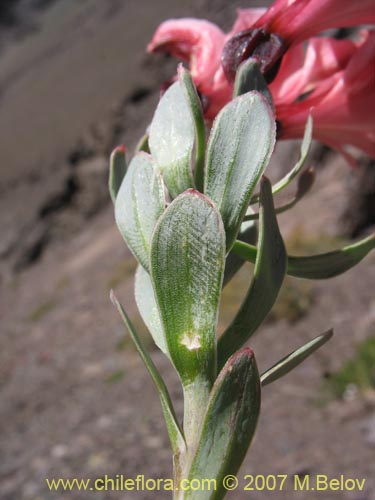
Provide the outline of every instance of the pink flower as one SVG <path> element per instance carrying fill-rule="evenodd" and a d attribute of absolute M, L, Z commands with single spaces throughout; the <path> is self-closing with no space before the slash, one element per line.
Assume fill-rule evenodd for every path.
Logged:
<path fill-rule="evenodd" d="M 374 124 L 369 110 L 375 99 L 375 85 L 374 70 L 375 64 L 374 35 L 370 34 L 357 42 L 327 38 L 312 38 L 306 47 L 302 43 L 292 46 L 283 57 L 277 77 L 270 86 L 275 103 L 277 120 L 280 124 L 280 138 L 297 138 L 302 136 L 306 119 L 311 109 L 314 119 L 314 137 L 344 153 L 344 145 L 354 145 L 374 157 Z M 221 56 L 224 45 L 232 39 L 237 30 L 265 23 L 267 29 L 282 26 L 286 29 L 289 12 L 295 13 L 295 27 L 308 20 L 302 7 L 308 9 L 309 15 L 318 16 L 324 4 L 327 9 L 326 18 L 320 20 L 319 28 L 324 29 L 333 23 L 333 6 L 337 6 L 337 0 L 288 0 L 278 0 L 265 14 L 263 9 L 247 9 L 238 11 L 237 19 L 231 31 L 226 35 L 215 25 L 207 21 L 189 19 L 171 20 L 164 23 L 157 30 L 148 48 L 151 51 L 167 51 L 189 63 L 192 76 L 205 104 L 205 115 L 209 122 L 232 97 L 233 85 L 228 82 L 221 64 Z M 357 22 L 374 19 L 369 14 L 369 1 L 361 0 L 361 6 L 353 17 Z M 350 11 L 351 2 L 340 0 L 342 9 L 337 15 L 348 24 L 353 22 L 345 18 Z M 270 39 L 257 27 L 258 42 L 263 36 L 266 44 Z M 270 41 L 277 50 L 277 37 Z M 277 13 L 281 17 L 278 25 L 276 21 Z M 282 36 L 288 36 L 285 30 Z"/>
<path fill-rule="evenodd" d="M 327 29 L 333 28 L 354 26 L 364 24 L 375 24 L 375 5 L 373 0 L 276 0 L 265 13 L 253 26 L 249 25 L 246 27 L 260 27 L 271 33 L 276 33 L 282 37 L 288 45 L 294 45 L 315 35 Z"/>
<path fill-rule="evenodd" d="M 288 64 L 297 64 L 296 59 L 300 58 L 298 46 L 287 54 L 276 80 L 270 87 L 275 100 L 277 118 L 281 124 L 280 138 L 298 138 L 302 136 L 307 117 L 311 111 L 314 121 L 314 138 L 341 152 L 354 165 L 352 156 L 346 152 L 345 146 L 353 145 L 375 159 L 375 123 L 371 110 L 375 109 L 375 31 L 366 35 L 357 46 L 350 41 L 329 39 L 312 39 L 303 61 L 297 71 L 293 72 Z M 306 99 L 299 98 L 307 93 Z M 325 62 L 317 64 L 320 60 Z"/>
<path fill-rule="evenodd" d="M 225 34 L 214 24 L 204 20 L 187 18 L 185 19 L 171 19 L 161 24 L 157 30 L 148 46 L 148 52 L 167 52 L 189 64 L 191 74 L 199 92 L 205 96 L 209 96 L 212 107 L 207 115 L 212 118 L 230 98 L 230 91 L 221 68 L 220 62 L 221 54 L 225 41 Z"/>

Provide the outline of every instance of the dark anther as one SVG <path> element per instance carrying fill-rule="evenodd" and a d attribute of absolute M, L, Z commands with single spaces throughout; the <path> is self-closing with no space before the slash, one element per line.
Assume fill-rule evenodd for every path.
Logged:
<path fill-rule="evenodd" d="M 274 79 L 280 66 L 281 59 L 286 49 L 286 46 L 283 40 L 279 35 L 271 33 L 271 34 L 260 28 L 256 28 L 243 31 L 237 34 L 227 41 L 223 49 L 221 60 L 226 77 L 230 82 L 234 81 L 237 69 L 242 62 L 250 57 L 258 58 L 260 68 L 269 84 Z"/>

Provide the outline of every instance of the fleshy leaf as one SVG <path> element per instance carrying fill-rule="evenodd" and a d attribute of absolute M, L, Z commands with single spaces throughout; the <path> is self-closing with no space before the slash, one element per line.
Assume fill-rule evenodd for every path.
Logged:
<path fill-rule="evenodd" d="M 235 78 L 233 95 L 236 97 L 253 90 L 260 92 L 265 98 L 272 109 L 274 109 L 273 100 L 266 81 L 260 69 L 259 62 L 256 58 L 249 58 L 241 63 L 236 73 L 236 78 Z"/>
<path fill-rule="evenodd" d="M 152 337 L 153 337 L 155 343 L 164 354 L 168 355 L 164 332 L 161 322 L 151 279 L 147 271 L 142 266 L 138 266 L 135 276 L 135 297 L 139 312 Z"/>
<path fill-rule="evenodd" d="M 329 340 L 330 340 L 333 334 L 333 330 L 331 329 L 289 354 L 274 365 L 261 375 L 261 384 L 264 386 L 284 376 L 292 370 L 315 351 Z"/>
<path fill-rule="evenodd" d="M 251 92 L 233 100 L 223 108 L 214 121 L 207 148 L 207 154 L 204 192 L 217 206 L 222 216 L 226 233 L 226 249 L 230 250 L 234 242 L 249 204 L 252 193 L 267 164 L 275 143 L 275 121 L 271 110 L 264 98 L 258 92 Z"/>
<path fill-rule="evenodd" d="M 220 215 L 209 199 L 195 190 L 189 190 L 174 200 L 160 219 L 155 229 L 151 247 L 151 276 L 164 330 L 169 353 L 184 385 L 191 384 L 198 375 L 213 382 L 216 373 L 216 329 L 219 299 L 221 290 L 225 256 L 225 235 Z"/>
<path fill-rule="evenodd" d="M 356 265 L 371 251 L 375 248 L 375 236 L 374 234 L 356 243 L 331 252 L 302 257 L 288 256 L 288 265 L 287 274 L 300 278 L 311 279 L 328 279 L 339 275 L 347 271 Z M 249 262 L 255 263 L 257 256 L 257 247 L 237 240 L 232 250 L 238 255 Z"/>
<path fill-rule="evenodd" d="M 126 150 L 124 146 L 119 146 L 114 149 L 111 154 L 110 159 L 109 185 L 109 189 L 112 201 L 115 203 L 117 195 L 121 185 L 126 173 Z"/>
<path fill-rule="evenodd" d="M 201 103 L 189 71 L 181 65 L 178 66 L 178 76 L 182 89 L 186 96 L 193 116 L 195 132 L 195 149 L 196 153 L 195 164 L 195 183 L 197 190 L 203 192 L 204 174 L 205 146 L 205 127 Z"/>
<path fill-rule="evenodd" d="M 129 248 L 140 263 L 147 271 L 149 268 L 149 254 L 151 238 L 156 222 L 165 209 L 164 189 L 162 180 L 156 169 L 150 156 L 144 153 L 138 153 L 131 162 L 116 199 L 115 208 L 116 223 Z"/>
<path fill-rule="evenodd" d="M 172 198 L 176 196 L 189 188 L 194 187 L 192 172 L 192 160 L 195 138 L 195 129 L 193 117 L 187 98 L 181 86 L 180 82 L 175 82 L 164 94 L 160 100 L 151 123 L 148 143 L 152 156 L 161 172 L 165 183 Z"/>
<path fill-rule="evenodd" d="M 287 256 L 283 240 L 280 233 L 274 208 L 270 181 L 263 176 L 261 184 L 260 215 L 258 252 L 252 282 L 245 298 L 238 312 L 230 325 L 220 338 L 218 345 L 218 359 L 219 367 L 223 366 L 229 356 L 243 345 L 257 329 L 266 317 L 276 300 L 285 275 L 287 264 Z"/>
<path fill-rule="evenodd" d="M 201 480 L 205 478 L 216 479 L 216 491 L 195 491 L 187 492 L 186 499 L 203 500 L 207 499 L 214 500 L 222 499 L 225 495 L 226 491 L 223 486 L 223 478 L 229 474 L 236 474 L 245 456 L 255 432 L 260 408 L 261 393 L 259 376 L 253 352 L 250 348 L 243 348 L 229 359 L 217 378 L 211 393 L 199 440 L 198 447 L 189 472 L 189 479 Z"/>
<path fill-rule="evenodd" d="M 166 386 L 151 358 L 145 349 L 140 339 L 133 326 L 124 309 L 117 299 L 112 290 L 111 292 L 111 300 L 112 302 L 118 310 L 134 344 L 155 385 L 158 392 L 169 436 L 175 456 L 178 457 L 185 449 L 185 439 L 177 421 L 177 418 Z"/>

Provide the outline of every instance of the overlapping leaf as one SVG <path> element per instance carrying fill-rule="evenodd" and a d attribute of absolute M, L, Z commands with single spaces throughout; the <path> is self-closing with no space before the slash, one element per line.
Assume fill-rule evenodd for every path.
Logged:
<path fill-rule="evenodd" d="M 217 206 L 222 216 L 226 233 L 226 246 L 229 251 L 237 235 L 254 189 L 267 164 L 275 143 L 275 122 L 272 111 L 263 96 L 256 92 L 251 92 L 233 100 L 223 108 L 215 120 L 211 132 L 207 148 L 207 154 L 204 192 Z"/>
<path fill-rule="evenodd" d="M 156 227 L 151 246 L 151 276 L 164 330 L 169 353 L 183 383 L 190 384 L 199 375 L 209 381 L 213 381 L 216 374 L 216 330 L 218 306 L 222 283 L 225 254 L 225 236 L 220 214 L 205 196 L 194 190 L 189 190 L 174 200 L 160 219 Z"/>
<path fill-rule="evenodd" d="M 149 261 L 150 241 L 156 223 L 158 219 L 163 212 L 165 207 L 164 190 L 162 179 L 156 170 L 153 162 L 150 156 L 145 153 L 138 153 L 131 162 L 127 173 L 122 183 L 116 198 L 115 209 L 116 222 L 119 229 L 129 248 L 140 263 L 145 269 L 149 270 Z"/>
<path fill-rule="evenodd" d="M 196 189 L 203 192 L 204 176 L 205 145 L 205 127 L 201 103 L 189 71 L 181 65 L 178 66 L 178 75 L 182 90 L 186 97 L 193 117 L 195 133 L 195 170 L 194 174 Z"/>
<path fill-rule="evenodd" d="M 230 325 L 219 340 L 218 349 L 218 357 L 219 367 L 223 365 L 231 354 L 241 347 L 251 336 L 261 324 L 271 309 L 277 297 L 284 278 L 287 266 L 287 256 L 282 237 L 280 233 L 274 208 L 270 181 L 263 176 L 261 187 L 259 239 L 258 252 L 252 282 L 245 298 L 238 312 Z"/>
<path fill-rule="evenodd" d="M 126 151 L 124 146 L 120 146 L 115 148 L 111 154 L 110 159 L 109 187 L 109 190 L 113 203 L 115 203 L 117 195 L 121 185 L 126 173 L 126 157 L 125 155 Z"/>
<path fill-rule="evenodd" d="M 147 271 L 142 266 L 138 266 L 135 277 L 135 298 L 140 314 L 155 342 L 155 343 L 164 354 L 168 355 L 164 332 L 162 326 L 151 279 Z"/>
<path fill-rule="evenodd" d="M 255 431 L 260 409 L 261 392 L 259 375 L 252 349 L 244 348 L 230 358 L 220 373 L 212 390 L 202 428 L 196 453 L 193 459 L 188 478 L 197 480 L 208 479 L 216 479 L 216 491 L 191 491 L 186 493 L 186 499 L 203 500 L 207 499 L 214 500 L 222 499 L 225 495 L 226 491 L 223 486 L 223 478 L 229 474 L 236 474 L 245 456 Z"/>
<path fill-rule="evenodd" d="M 193 116 L 186 96 L 181 86 L 180 82 L 175 82 L 164 94 L 159 102 L 151 124 L 148 142 L 151 153 L 162 174 L 165 183 L 172 198 L 189 188 L 194 187 L 192 168 L 192 160 L 195 138 L 195 126 Z"/>

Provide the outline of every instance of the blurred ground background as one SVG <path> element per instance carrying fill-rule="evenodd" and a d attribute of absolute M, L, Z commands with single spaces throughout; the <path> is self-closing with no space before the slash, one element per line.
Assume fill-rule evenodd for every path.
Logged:
<path fill-rule="evenodd" d="M 116 229 L 106 184 L 110 148 L 122 142 L 131 150 L 149 122 L 158 98 L 159 85 L 173 74 L 176 62 L 161 56 L 147 56 L 144 49 L 159 21 L 175 16 L 207 17 L 228 29 L 234 18 L 234 7 L 245 3 L 216 0 L 157 1 L 109 0 L 1 0 L 0 5 L 0 298 L 0 498 L 5 500 L 170 498 L 167 493 L 48 492 L 45 477 L 93 477 L 142 474 L 152 478 L 172 477 L 170 455 L 157 395 L 107 296 L 113 287 L 143 335 L 158 366 L 168 381 L 179 415 L 182 409 L 179 385 L 167 361 L 154 349 L 134 306 L 132 277 L 135 265 Z M 367 479 L 364 492 L 291 492 L 290 483 L 284 492 L 251 492 L 251 499 L 335 499 L 374 500 L 375 399 L 374 395 L 375 257 L 372 253 L 353 271 L 329 281 L 312 283 L 290 278 L 271 316 L 252 343 L 262 370 L 285 354 L 333 325 L 337 334 L 329 344 L 282 381 L 264 389 L 263 410 L 256 438 L 240 474 L 323 474 Z M 300 254 L 334 249 L 354 236 L 363 236 L 373 230 L 370 208 L 375 206 L 372 178 L 350 170 L 343 159 L 316 145 L 311 160 L 318 168 L 317 181 L 311 194 L 295 209 L 279 218 L 289 251 Z M 220 329 L 230 320 L 251 277 L 251 268 L 244 267 L 225 294 Z M 276 180 L 297 157 L 298 143 L 281 144 L 267 173 Z M 237 491 L 227 498 L 249 498 L 250 494 Z"/>

